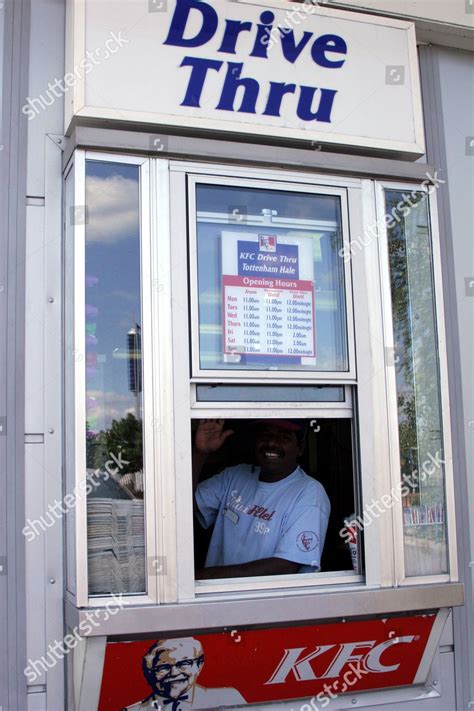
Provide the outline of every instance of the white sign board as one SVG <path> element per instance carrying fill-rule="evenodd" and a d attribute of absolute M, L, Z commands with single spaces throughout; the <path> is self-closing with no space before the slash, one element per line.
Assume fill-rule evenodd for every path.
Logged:
<path fill-rule="evenodd" d="M 69 88 L 66 100 L 66 131 L 74 116 L 153 124 L 155 128 L 173 126 L 312 141 L 315 149 L 322 143 L 417 155 L 424 153 L 421 103 L 414 26 L 408 22 L 276 0 L 261 0 L 257 3 L 207 0 L 69 0 L 68 60 Z"/>

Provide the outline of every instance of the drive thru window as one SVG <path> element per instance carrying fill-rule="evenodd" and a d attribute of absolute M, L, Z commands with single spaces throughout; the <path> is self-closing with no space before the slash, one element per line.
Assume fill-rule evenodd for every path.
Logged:
<path fill-rule="evenodd" d="M 134 596 L 135 604 L 191 600 L 214 592 L 308 588 L 351 585 L 392 587 L 407 582 L 443 582 L 455 577 L 449 430 L 446 419 L 442 310 L 438 297 L 439 282 L 434 183 L 410 184 L 304 173 L 208 165 L 76 150 L 66 174 L 65 202 L 66 326 L 66 387 L 68 486 L 85 492 L 68 522 L 69 589 L 78 604 L 101 604 L 114 592 Z M 308 476 L 320 482 L 329 497 L 331 511 L 322 555 L 312 566 L 284 574 L 197 579 L 205 563 L 212 527 L 205 530 L 193 514 L 192 472 L 198 423 L 217 420 L 234 433 L 202 463 L 201 481 L 241 462 L 255 466 L 254 436 L 262 422 L 292 421 L 301 426 L 305 443 L 298 461 Z M 253 503 L 254 537 L 268 535 L 273 511 Z M 248 514 L 239 498 L 234 496 L 229 518 Z M 303 529 L 300 547 L 312 547 L 311 529 Z"/>

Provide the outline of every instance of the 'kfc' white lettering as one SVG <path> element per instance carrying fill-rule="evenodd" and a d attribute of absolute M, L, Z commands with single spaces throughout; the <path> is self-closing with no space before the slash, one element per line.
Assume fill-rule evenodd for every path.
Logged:
<path fill-rule="evenodd" d="M 388 648 L 394 645 L 403 643 L 410 644 L 415 639 L 414 635 L 392 638 L 381 643 L 371 650 L 367 655 L 365 659 L 365 666 L 369 671 L 378 672 L 385 672 L 394 671 L 399 668 L 400 664 L 395 664 L 391 666 L 385 666 L 381 663 L 380 658 L 383 652 Z"/>
<path fill-rule="evenodd" d="M 300 657 L 305 651 L 305 647 L 285 649 L 282 659 L 275 670 L 266 683 L 271 684 L 285 683 L 291 672 L 297 681 L 302 681 L 339 676 L 344 666 L 352 662 L 362 661 L 362 665 L 367 671 L 375 673 L 385 673 L 395 671 L 399 668 L 400 663 L 387 666 L 382 663 L 381 658 L 385 650 L 395 645 L 404 643 L 409 644 L 415 639 L 414 635 L 393 638 L 380 643 L 374 647 L 375 640 L 352 642 L 337 645 L 324 645 L 320 647 L 316 647 L 314 651 L 301 658 Z M 335 654 L 326 670 L 318 676 L 309 663 L 332 648 L 335 650 Z M 357 649 L 368 648 L 366 653 L 354 653 Z"/>
<path fill-rule="evenodd" d="M 360 653 L 354 654 L 354 651 L 360 649 L 366 648 L 372 649 L 376 641 L 375 639 L 371 641 L 353 642 L 344 644 L 340 646 L 340 650 L 333 660 L 332 664 L 327 669 L 323 676 L 326 677 L 338 677 L 345 665 L 352 661 L 357 662 L 364 658 L 364 653 Z"/>
<path fill-rule="evenodd" d="M 293 673 L 296 680 L 301 681 L 312 680 L 317 678 L 309 662 L 324 653 L 336 645 L 325 645 L 320 647 L 316 647 L 315 651 L 298 661 L 298 657 L 304 652 L 305 647 L 289 649 L 285 649 L 283 657 L 275 671 L 266 684 L 271 684 L 284 683 L 291 671 Z"/>

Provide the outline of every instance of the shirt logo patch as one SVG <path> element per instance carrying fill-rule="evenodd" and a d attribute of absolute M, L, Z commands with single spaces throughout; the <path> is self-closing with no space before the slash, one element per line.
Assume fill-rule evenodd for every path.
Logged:
<path fill-rule="evenodd" d="M 304 552 L 312 551 L 318 546 L 319 542 L 319 536 L 315 532 L 311 531 L 305 531 L 300 533 L 297 537 L 296 542 L 299 549 Z"/>
<path fill-rule="evenodd" d="M 241 512 L 257 518 L 269 521 L 273 518 L 276 510 L 270 512 L 268 508 L 257 504 L 250 504 L 246 505 L 242 503 L 242 498 L 237 490 L 233 490 L 230 494 L 230 497 L 227 503 L 226 509 Z"/>

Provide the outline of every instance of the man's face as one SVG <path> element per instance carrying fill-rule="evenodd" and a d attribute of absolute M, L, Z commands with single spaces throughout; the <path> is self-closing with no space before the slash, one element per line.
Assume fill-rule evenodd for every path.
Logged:
<path fill-rule="evenodd" d="M 256 437 L 256 456 L 258 464 L 261 466 L 261 472 L 277 479 L 289 474 L 297 467 L 297 458 L 302 454 L 304 447 L 303 443 L 299 442 L 294 431 L 291 431 L 280 426 L 269 423 L 260 425 L 257 430 Z"/>
<path fill-rule="evenodd" d="M 187 692 L 191 692 L 202 667 L 202 663 L 198 663 L 198 659 L 202 661 L 202 650 L 197 650 L 182 648 L 178 649 L 166 649 L 160 652 L 156 659 L 153 670 L 155 679 L 155 690 L 161 695 L 175 699 Z"/>

